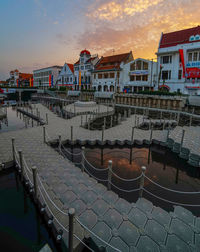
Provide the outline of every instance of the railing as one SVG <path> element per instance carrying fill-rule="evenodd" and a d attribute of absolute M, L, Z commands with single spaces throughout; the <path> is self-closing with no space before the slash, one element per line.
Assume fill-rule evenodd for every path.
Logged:
<path fill-rule="evenodd" d="M 30 170 L 22 153 L 22 151 L 18 151 L 18 154 L 15 145 L 15 141 L 13 137 L 12 141 L 13 159 L 19 172 L 21 173 L 22 180 L 27 178 L 27 182 L 31 187 L 30 192 L 34 192 L 34 197 L 39 200 L 41 196 L 43 203 L 44 201 L 43 208 L 44 211 L 45 206 L 53 217 L 53 221 L 54 219 L 62 229 L 68 233 L 68 247 L 70 252 L 74 251 L 73 250 L 73 237 L 79 240 L 85 247 L 91 251 L 96 252 L 92 249 L 74 233 L 74 226 L 76 220 L 84 229 L 85 229 L 91 234 L 107 246 L 114 250 L 114 251 L 121 252 L 121 251 L 105 241 L 86 226 L 76 217 L 75 216 L 75 209 L 71 208 L 68 209 L 68 213 L 65 212 L 57 206 L 51 198 L 44 186 L 35 166 L 32 167 L 32 171 Z M 69 218 L 69 229 L 66 228 L 59 220 L 54 214 L 50 206 L 49 207 L 48 201 L 52 204 L 54 208 L 58 210 L 61 214 Z M 61 240 L 61 235 L 57 235 L 57 240 Z"/>

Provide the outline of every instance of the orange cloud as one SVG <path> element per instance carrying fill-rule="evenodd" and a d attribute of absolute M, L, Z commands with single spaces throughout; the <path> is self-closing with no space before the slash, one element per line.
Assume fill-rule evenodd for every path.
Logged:
<path fill-rule="evenodd" d="M 115 1 L 105 0 L 100 1 L 96 0 L 88 9 L 86 16 L 88 19 L 88 25 L 85 31 L 78 37 L 77 42 L 78 46 L 82 48 L 87 48 L 101 55 L 105 55 L 112 54 L 113 50 L 117 53 L 127 52 L 132 50 L 135 58 L 140 57 L 149 59 L 152 58 L 156 58 L 155 53 L 157 50 L 161 34 L 161 31 L 165 33 L 192 27 L 199 25 L 199 15 L 197 11 L 200 7 L 200 0 L 179 0 L 175 1 L 167 0 L 119 0 Z"/>

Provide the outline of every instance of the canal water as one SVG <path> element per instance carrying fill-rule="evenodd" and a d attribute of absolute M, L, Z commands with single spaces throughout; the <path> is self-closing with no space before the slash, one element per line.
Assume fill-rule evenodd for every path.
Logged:
<path fill-rule="evenodd" d="M 30 198 L 27 194 L 19 180 L 18 176 L 16 175 L 14 170 L 10 169 L 5 172 L 0 171 L 0 198 L 1 202 L 0 207 L 0 251 L 6 251 L 35 252 L 40 250 L 44 245 L 48 244 L 52 251 L 64 251 L 57 245 L 53 241 L 52 237 L 48 232 L 40 216 Z"/>
<path fill-rule="evenodd" d="M 126 147 L 120 148 L 116 146 L 111 148 L 107 147 L 87 147 L 85 151 L 85 155 L 88 162 L 85 163 L 86 169 L 90 174 L 100 179 L 108 179 L 108 171 L 97 171 L 92 168 L 92 166 L 101 169 L 108 167 L 108 161 L 112 160 L 112 166 L 113 172 L 123 179 L 130 179 L 138 177 L 141 173 L 141 167 L 146 165 L 146 175 L 152 180 L 162 186 L 170 189 L 178 191 L 193 192 L 200 191 L 200 169 L 191 166 L 185 161 L 179 158 L 176 154 L 166 148 L 154 145 L 149 148 L 145 147 L 141 147 L 128 148 Z M 200 194 L 190 195 L 177 193 L 165 190 L 145 179 L 144 185 L 147 190 L 157 196 L 170 201 L 185 204 L 200 205 Z M 139 180 L 131 182 L 124 181 L 112 175 L 112 183 L 122 190 L 120 190 L 112 186 L 112 190 L 116 192 L 121 197 L 131 202 L 136 202 L 140 192 L 124 192 L 123 190 L 132 190 L 139 187 Z M 151 201 L 156 206 L 162 207 L 168 211 L 173 211 L 173 204 L 164 202 L 164 201 L 154 197 L 144 191 L 143 196 Z M 200 207 L 186 207 L 196 215 L 200 217 Z M 66 146 L 68 151 L 76 153 L 80 152 L 81 148 L 71 148 Z M 75 164 L 81 162 L 81 157 L 73 156 Z M 65 152 L 66 156 L 72 161 L 72 155 Z M 101 182 L 107 186 L 107 183 Z"/>
<path fill-rule="evenodd" d="M 19 112 L 17 117 L 17 114 L 15 106 L 11 106 L 7 108 L 7 117 L 1 120 L 0 121 L 0 133 L 3 132 L 5 132 L 17 130 L 25 128 L 25 120 L 22 114 L 21 116 Z M 32 123 L 32 119 L 28 118 L 27 128 L 28 127 L 37 126 L 37 122 L 33 120 L 33 125 Z"/>

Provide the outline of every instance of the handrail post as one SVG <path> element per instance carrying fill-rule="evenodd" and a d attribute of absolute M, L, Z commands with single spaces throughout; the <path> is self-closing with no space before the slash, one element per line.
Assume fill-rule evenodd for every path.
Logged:
<path fill-rule="evenodd" d="M 141 198 L 143 194 L 144 181 L 146 169 L 146 167 L 144 166 L 141 167 L 142 173 L 142 175 L 140 179 L 140 186 L 139 197 Z"/>
<path fill-rule="evenodd" d="M 43 142 L 46 143 L 46 129 L 44 125 L 43 128 Z"/>
<path fill-rule="evenodd" d="M 153 127 L 151 127 L 150 136 L 150 145 L 152 143 L 152 139 L 153 131 Z"/>
<path fill-rule="evenodd" d="M 133 142 L 134 135 L 134 131 L 135 127 L 132 127 L 131 142 Z"/>
<path fill-rule="evenodd" d="M 21 171 L 21 176 L 23 182 L 24 174 L 24 167 L 23 158 L 23 154 L 21 150 L 18 151 L 19 157 L 19 159 Z"/>
<path fill-rule="evenodd" d="M 69 252 L 73 252 L 73 243 L 74 227 L 74 223 L 75 209 L 73 208 L 69 208 L 68 214 L 69 218 L 69 229 L 68 242 L 69 242 L 68 246 Z"/>
<path fill-rule="evenodd" d="M 185 134 L 185 130 L 183 128 L 182 133 L 182 135 L 180 148 L 182 148 Z"/>
<path fill-rule="evenodd" d="M 104 137 L 104 126 L 102 126 L 102 137 L 101 141 L 102 139 L 102 143 L 103 145 Z"/>
<path fill-rule="evenodd" d="M 113 116 L 111 114 L 110 127 L 111 128 L 112 128 L 113 120 Z"/>
<path fill-rule="evenodd" d="M 71 143 L 73 143 L 73 126 L 71 126 Z"/>
<path fill-rule="evenodd" d="M 37 186 L 37 167 L 35 166 L 32 167 L 33 178 L 34 192 L 36 200 L 37 198 L 37 194 L 38 196 L 37 189 L 38 191 Z"/>
<path fill-rule="evenodd" d="M 89 117 L 88 122 L 88 130 L 90 130 L 90 121 L 91 119 Z"/>
<path fill-rule="evenodd" d="M 48 113 L 46 113 L 46 123 L 48 126 Z"/>
<path fill-rule="evenodd" d="M 108 190 L 111 190 L 111 186 L 112 172 L 112 160 L 109 160 L 108 163 Z"/>
<path fill-rule="evenodd" d="M 85 155 L 85 148 L 86 147 L 82 146 L 82 154 L 81 165 L 81 169 L 83 173 L 85 168 L 85 163 L 84 159 Z"/>
<path fill-rule="evenodd" d="M 106 117 L 104 117 L 104 126 L 103 124 L 105 130 L 106 126 Z"/>
<path fill-rule="evenodd" d="M 16 162 L 15 155 L 15 138 L 12 138 L 12 150 L 13 158 L 14 164 Z"/>
<path fill-rule="evenodd" d="M 61 135 L 59 135 L 59 144 L 58 149 L 59 147 L 59 152 L 61 155 Z"/>

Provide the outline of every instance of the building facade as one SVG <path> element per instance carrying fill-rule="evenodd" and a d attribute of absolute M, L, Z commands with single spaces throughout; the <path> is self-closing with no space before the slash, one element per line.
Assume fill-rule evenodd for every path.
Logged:
<path fill-rule="evenodd" d="M 124 79 L 123 69 L 124 65 L 133 60 L 133 57 L 132 52 L 127 53 L 104 57 L 102 57 L 96 65 L 93 71 L 92 72 L 92 79 L 93 85 L 92 85 L 94 90 L 102 92 L 108 92 L 108 91 L 112 92 L 123 91 L 124 85 L 123 79 Z"/>
<path fill-rule="evenodd" d="M 161 35 L 161 37 L 157 54 L 158 62 L 158 76 L 157 87 L 166 89 L 172 92 L 180 92 L 184 94 L 200 94 L 200 26 L 198 26 L 193 28 L 164 34 Z"/>
<path fill-rule="evenodd" d="M 58 79 L 57 83 L 58 87 L 61 86 L 69 87 L 73 88 L 74 80 L 74 68 L 73 64 L 65 63 L 58 77 Z"/>
<path fill-rule="evenodd" d="M 45 89 L 51 87 L 57 87 L 58 79 L 58 77 L 63 67 L 55 65 L 56 66 L 45 67 L 47 68 L 38 69 L 33 71 L 33 83 L 34 87 L 40 87 Z"/>
<path fill-rule="evenodd" d="M 9 85 L 11 86 L 20 87 L 28 87 L 33 86 L 33 74 L 27 73 L 18 72 L 20 71 L 16 69 L 14 71 L 10 71 Z"/>
<path fill-rule="evenodd" d="M 128 92 L 134 92 L 150 90 L 154 90 L 155 87 L 157 82 L 157 62 L 155 62 L 140 58 L 139 58 L 129 62 L 123 66 L 123 70 L 122 75 L 123 73 L 123 79 L 124 89 Z"/>
<path fill-rule="evenodd" d="M 91 89 L 92 85 L 92 75 L 91 73 L 93 69 L 94 71 L 94 67 L 98 61 L 99 60 L 98 55 L 93 55 L 93 57 L 89 51 L 85 49 L 86 50 L 81 51 L 79 60 L 74 64 L 74 90 L 89 89 L 87 90 Z"/>

